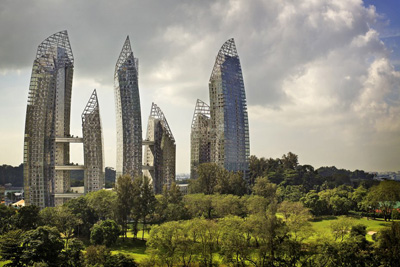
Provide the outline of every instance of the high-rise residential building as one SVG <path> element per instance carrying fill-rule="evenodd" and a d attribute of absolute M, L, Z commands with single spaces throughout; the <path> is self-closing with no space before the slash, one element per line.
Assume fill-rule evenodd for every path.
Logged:
<path fill-rule="evenodd" d="M 144 176 L 149 177 L 152 182 L 154 191 L 157 194 L 161 193 L 164 185 L 170 186 L 170 185 L 175 179 L 175 171 L 176 147 L 175 140 L 167 121 L 161 109 L 156 104 L 152 103 L 151 111 L 149 116 L 146 139 L 142 142 L 145 146 L 145 163 L 143 167 L 144 172 Z"/>
<path fill-rule="evenodd" d="M 219 51 L 212 72 L 209 82 L 210 110 L 210 131 L 209 135 L 210 147 L 210 162 L 216 163 L 229 171 L 242 171 L 245 178 L 248 171 L 248 160 L 250 152 L 249 139 L 249 130 L 246 99 L 245 91 L 241 67 L 239 58 L 233 38 L 225 42 Z M 191 143 L 192 146 L 196 147 L 199 141 Z M 196 148 L 191 149 L 196 152 Z M 192 133 L 194 132 L 192 124 Z"/>
<path fill-rule="evenodd" d="M 82 114 L 82 125 L 83 141 L 85 169 L 84 174 L 84 192 L 86 193 L 100 190 L 104 188 L 105 182 L 104 163 L 103 144 L 103 140 L 101 123 L 98 99 L 96 90 L 94 90 Z"/>
<path fill-rule="evenodd" d="M 68 37 L 67 31 L 62 31 L 48 37 L 39 45 L 33 65 L 30 83 L 26 118 L 24 142 L 24 180 L 25 200 L 28 205 L 32 204 L 41 207 L 51 206 L 61 204 L 65 201 L 63 195 L 70 190 L 70 174 L 66 165 L 70 165 L 69 158 L 70 117 L 72 84 L 74 65 L 74 60 Z M 76 166 L 77 170 L 82 166 Z"/>
<path fill-rule="evenodd" d="M 191 130 L 191 170 L 190 177 L 193 179 L 197 178 L 197 169 L 200 164 L 210 162 L 210 151 L 211 147 L 210 132 L 210 107 L 204 102 L 198 99 L 196 103 L 195 109 L 192 121 Z"/>
<path fill-rule="evenodd" d="M 117 161 L 116 168 L 117 176 L 124 174 L 128 174 L 133 178 L 138 175 L 142 175 L 142 136 L 141 113 L 140 101 L 138 83 L 138 59 L 134 57 L 131 47 L 130 41 L 128 36 L 124 44 L 115 67 L 114 81 L 116 109 L 117 139 Z"/>

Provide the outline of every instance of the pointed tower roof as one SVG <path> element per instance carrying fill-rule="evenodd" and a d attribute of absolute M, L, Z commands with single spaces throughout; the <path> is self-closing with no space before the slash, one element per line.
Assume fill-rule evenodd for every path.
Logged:
<path fill-rule="evenodd" d="M 221 66 L 225 61 L 226 56 L 231 57 L 238 57 L 238 55 L 236 47 L 234 40 L 234 38 L 230 38 L 223 44 L 218 53 L 213 69 L 211 76 L 212 77 L 218 72 Z"/>
<path fill-rule="evenodd" d="M 164 114 L 160 108 L 153 102 L 152 105 L 150 115 L 150 117 L 152 117 L 160 120 L 162 124 L 167 131 L 167 133 L 171 139 L 175 142 L 175 140 L 171 130 L 165 117 Z"/>
<path fill-rule="evenodd" d="M 210 108 L 208 104 L 199 99 L 197 99 L 194 114 L 193 116 L 191 128 L 193 129 L 195 126 L 198 116 L 205 116 L 206 118 L 210 118 Z"/>
<path fill-rule="evenodd" d="M 97 110 L 99 109 L 99 105 L 98 101 L 97 92 L 95 88 L 91 96 L 90 97 L 88 102 L 83 112 L 81 118 L 82 116 L 82 122 L 85 122 L 86 116 L 92 114 Z"/>
<path fill-rule="evenodd" d="M 129 64 L 127 65 L 133 65 L 136 70 L 137 73 L 138 69 L 138 60 L 135 58 L 134 57 L 131 46 L 130 42 L 129 35 L 128 35 L 124 43 L 123 47 L 121 51 L 115 67 L 115 74 L 116 76 L 118 71 L 121 67 L 121 66 L 127 63 Z"/>
<path fill-rule="evenodd" d="M 73 64 L 74 60 L 71 47 L 70 44 L 68 34 L 66 30 L 55 33 L 47 38 L 39 45 L 37 50 L 36 59 L 38 59 L 43 57 L 47 55 L 51 55 L 56 56 L 56 52 L 55 48 L 64 48 L 65 50 L 67 59 L 63 61 L 68 61 Z M 53 58 L 49 58 L 48 60 L 49 64 Z"/>

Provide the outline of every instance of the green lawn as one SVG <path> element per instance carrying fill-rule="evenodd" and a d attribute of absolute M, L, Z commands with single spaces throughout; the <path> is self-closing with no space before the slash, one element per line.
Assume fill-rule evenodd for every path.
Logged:
<path fill-rule="evenodd" d="M 314 231 L 314 235 L 308 239 L 311 241 L 322 238 L 332 238 L 332 235 L 330 225 L 332 222 L 337 220 L 340 216 L 336 217 L 332 216 L 332 217 L 319 221 L 315 221 L 311 223 Z M 389 226 L 391 222 L 386 222 L 382 219 L 368 219 L 364 217 L 359 219 L 359 218 L 348 217 L 352 221 L 354 225 L 359 224 L 365 225 L 367 228 L 367 232 L 377 232 L 385 226 Z M 367 240 L 372 241 L 372 235 L 366 234 Z"/>
<path fill-rule="evenodd" d="M 134 239 L 131 229 L 127 233 L 127 238 L 125 241 L 122 236 L 115 245 L 111 247 L 111 253 L 113 254 L 122 253 L 133 258 L 136 262 L 140 262 L 144 259 L 148 258 L 150 256 L 145 252 L 146 248 L 146 241 L 148 238 L 149 234 L 147 230 L 144 231 L 144 240 L 140 240 L 142 239 L 143 230 L 139 230 L 137 236 L 138 239 Z M 142 229 L 142 224 L 138 224 L 138 229 Z M 147 227 L 151 227 L 149 224 Z"/>
<path fill-rule="evenodd" d="M 118 239 L 118 243 L 111 247 L 111 253 L 113 254 L 122 253 L 133 258 L 136 262 L 140 262 L 144 259 L 148 257 L 149 256 L 145 253 L 146 247 L 146 241 L 131 239 L 133 238 L 128 238 L 128 239 L 124 241 L 121 237 L 119 241 Z"/>

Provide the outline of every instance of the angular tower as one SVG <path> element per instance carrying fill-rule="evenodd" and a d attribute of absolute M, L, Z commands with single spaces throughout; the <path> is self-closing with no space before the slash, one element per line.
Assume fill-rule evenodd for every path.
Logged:
<path fill-rule="evenodd" d="M 71 94 L 74 64 L 74 60 L 68 37 L 67 31 L 61 31 L 49 37 L 40 44 L 33 64 L 26 116 L 24 143 L 24 179 L 25 201 L 27 205 L 35 205 L 40 207 L 53 206 L 64 202 L 63 194 L 70 190 L 70 173 L 61 166 L 69 165 L 69 142 L 60 141 L 61 139 L 70 137 L 70 120 Z"/>
<path fill-rule="evenodd" d="M 148 177 L 152 180 L 153 188 L 156 194 L 160 194 L 164 185 L 170 186 L 170 185 L 175 179 L 175 171 L 176 149 L 175 140 L 167 121 L 162 111 L 156 104 L 152 103 L 151 112 L 149 117 L 146 140 L 142 141 L 145 145 L 145 163 L 143 167 L 144 175 Z"/>
<path fill-rule="evenodd" d="M 198 99 L 196 103 L 195 109 L 192 121 L 191 130 L 191 171 L 190 176 L 193 180 L 197 178 L 197 169 L 199 164 L 210 162 L 210 151 L 211 147 L 210 132 L 210 107 L 204 102 Z"/>
<path fill-rule="evenodd" d="M 212 73 L 209 82 L 210 107 L 211 127 L 211 161 L 216 163 L 230 171 L 242 171 L 245 176 L 248 169 L 249 145 L 249 130 L 247 110 L 245 90 L 240 62 L 233 38 L 225 42 L 218 53 Z"/>
<path fill-rule="evenodd" d="M 124 44 L 115 68 L 114 80 L 116 111 L 117 137 L 117 161 L 116 168 L 117 176 L 124 174 L 129 174 L 132 178 L 142 174 L 142 136 L 141 113 L 139 92 L 138 83 L 138 59 L 134 57 L 128 36 Z"/>
<path fill-rule="evenodd" d="M 94 90 L 82 114 L 82 127 L 83 137 L 84 159 L 85 164 L 84 179 L 84 193 L 96 191 L 104 188 L 105 183 L 104 164 L 103 141 L 101 122 L 97 94 L 96 90 Z"/>

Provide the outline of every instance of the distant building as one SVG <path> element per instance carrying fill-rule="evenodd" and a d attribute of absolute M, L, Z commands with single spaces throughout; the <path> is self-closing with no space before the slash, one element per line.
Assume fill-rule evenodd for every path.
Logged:
<path fill-rule="evenodd" d="M 148 121 L 147 133 L 146 138 L 143 142 L 145 146 L 145 157 L 144 159 L 145 163 L 143 167 L 144 175 L 151 179 L 155 193 L 157 194 L 161 193 L 164 185 L 170 186 L 175 179 L 176 157 L 176 146 L 174 137 L 170 129 L 167 121 L 162 111 L 156 104 L 152 103 L 151 112 Z"/>
<path fill-rule="evenodd" d="M 142 175 L 142 135 L 141 112 L 138 82 L 138 59 L 134 57 L 128 36 L 124 44 L 115 67 L 114 80 L 116 111 L 117 137 L 117 154 L 116 181 L 121 174 L 127 174 L 134 178 L 135 176 Z"/>
<path fill-rule="evenodd" d="M 209 91 L 210 101 L 209 112 L 207 104 L 199 100 L 197 101 L 194 115 L 192 123 L 191 142 L 191 174 L 192 178 L 197 178 L 197 166 L 202 163 L 209 162 L 213 162 L 230 171 L 241 171 L 245 178 L 248 172 L 248 159 L 250 154 L 249 131 L 246 97 L 241 67 L 239 58 L 233 38 L 225 42 L 219 51 L 212 72 L 209 82 Z"/>

